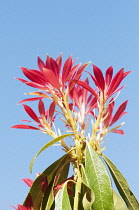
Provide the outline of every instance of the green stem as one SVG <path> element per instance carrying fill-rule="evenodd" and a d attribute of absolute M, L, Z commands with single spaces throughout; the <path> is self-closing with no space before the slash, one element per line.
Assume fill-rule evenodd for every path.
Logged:
<path fill-rule="evenodd" d="M 82 181 L 81 180 L 81 176 L 79 168 L 77 170 L 77 180 L 75 188 L 75 193 L 74 202 L 74 206 L 73 210 L 79 210 L 78 205 L 79 207 L 79 197 L 81 190 L 81 185 Z"/>

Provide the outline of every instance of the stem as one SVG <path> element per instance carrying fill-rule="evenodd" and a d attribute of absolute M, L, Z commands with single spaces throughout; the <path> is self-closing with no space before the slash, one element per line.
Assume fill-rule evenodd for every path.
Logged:
<path fill-rule="evenodd" d="M 75 136 L 75 138 L 79 140 L 80 139 L 78 133 L 76 129 L 76 123 L 73 117 L 69 107 L 68 98 L 68 88 L 67 91 L 63 97 L 63 101 L 66 109 L 65 109 L 62 107 L 60 107 L 64 114 L 67 121 L 68 122 L 69 122 L 71 129 L 72 129 Z"/>
<path fill-rule="evenodd" d="M 95 124 L 93 128 L 93 132 L 90 140 L 90 144 L 94 144 L 93 143 L 96 137 L 96 133 L 98 129 L 100 122 L 101 121 L 104 109 L 104 102 L 102 94 L 100 96 L 100 102 L 99 113 Z"/>
<path fill-rule="evenodd" d="M 79 210 L 78 205 L 79 207 L 79 197 L 81 190 L 81 185 L 82 181 L 81 180 L 81 176 L 80 171 L 78 166 L 77 173 L 77 180 L 75 190 L 74 205 L 74 206 L 73 210 Z"/>

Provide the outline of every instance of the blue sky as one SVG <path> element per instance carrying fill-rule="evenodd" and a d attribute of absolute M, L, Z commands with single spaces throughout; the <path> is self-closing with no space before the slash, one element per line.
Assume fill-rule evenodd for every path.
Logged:
<path fill-rule="evenodd" d="M 49 1 L 45 0 L 36 1 L 30 0 L 26 1 L 8 0 L 1 2 L 0 17 L 0 64 L 0 85 L 1 89 L 0 94 L 1 98 L 0 103 L 0 114 L 1 118 L 0 127 L 0 159 L 1 163 L 0 182 L 0 209 L 10 210 L 9 205 L 14 205 L 22 203 L 28 191 L 28 187 L 20 180 L 27 177 L 34 179 L 35 173 L 43 171 L 47 166 L 63 154 L 60 147 L 53 147 L 44 152 L 36 161 L 32 176 L 29 171 L 29 163 L 31 159 L 42 146 L 48 141 L 48 137 L 39 132 L 25 130 L 9 129 L 12 126 L 19 123 L 21 119 L 26 119 L 26 115 L 22 106 L 16 104 L 25 97 L 23 93 L 32 91 L 33 89 L 12 78 L 18 77 L 23 78 L 19 66 L 31 68 L 37 68 L 37 56 L 39 55 L 44 60 L 47 53 L 55 59 L 61 51 L 65 60 L 71 53 L 75 59 L 79 56 L 79 62 L 84 63 L 90 61 L 105 71 L 111 64 L 116 72 L 124 66 L 126 71 L 134 71 L 123 81 L 127 86 L 123 89 L 118 100 L 119 104 L 129 98 L 129 103 L 127 108 L 128 114 L 122 118 L 126 123 L 123 127 L 126 136 L 115 134 L 110 135 L 106 147 L 105 153 L 117 166 L 122 172 L 129 183 L 131 189 L 139 200 L 139 169 L 138 165 L 139 153 L 139 139 L 138 134 L 139 126 L 138 122 L 139 112 L 139 100 L 138 95 L 139 81 L 139 0 L 128 1 L 124 0 L 119 1 L 103 0 L 96 1 L 92 0 L 85 1 L 73 0 L 69 1 L 63 0 L 53 0 Z M 36 107 L 35 102 L 32 106 Z"/>

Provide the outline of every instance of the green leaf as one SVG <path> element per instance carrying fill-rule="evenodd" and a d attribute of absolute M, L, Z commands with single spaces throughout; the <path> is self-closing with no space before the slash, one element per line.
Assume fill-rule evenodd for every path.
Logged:
<path fill-rule="evenodd" d="M 69 181 L 69 180 L 67 181 L 63 184 L 61 189 L 60 189 L 56 195 L 55 200 L 55 210 L 72 210 L 70 203 L 70 202 L 67 190 L 67 184 Z"/>
<path fill-rule="evenodd" d="M 47 179 L 47 183 L 49 187 L 50 182 L 54 179 L 56 171 L 57 173 L 66 162 L 69 162 L 69 156 L 67 155 L 65 155 L 56 161 L 45 170 L 41 175 L 37 177 L 33 183 L 32 187 L 31 187 L 29 192 L 23 204 L 25 206 L 26 206 L 28 202 L 32 201 L 33 205 L 32 206 L 34 210 L 40 210 L 40 207 L 43 199 L 44 193 L 42 190 L 42 182 L 44 179 L 45 178 Z"/>
<path fill-rule="evenodd" d="M 91 145 L 87 142 L 86 143 L 85 162 L 85 171 L 87 182 L 94 193 L 95 195 L 95 200 L 92 206 L 92 209 L 97 210 L 105 210 L 103 209 L 113 210 L 113 198 L 111 184 L 109 175 L 104 164 L 98 155 L 94 150 Z"/>
<path fill-rule="evenodd" d="M 125 202 L 129 210 L 135 210 L 139 209 L 139 204 L 136 198 L 130 189 L 128 183 L 124 177 L 121 173 L 111 161 L 103 154 L 102 155 L 102 156 L 104 159 L 109 169 L 114 181 L 117 188 L 121 196 Z"/>
<path fill-rule="evenodd" d="M 119 195 L 113 190 L 113 194 L 114 206 L 114 210 L 127 210 L 125 203 Z"/>
<path fill-rule="evenodd" d="M 54 144 L 62 139 L 63 139 L 69 136 L 74 135 L 72 134 L 64 134 L 66 135 L 62 135 L 50 141 L 43 146 L 39 151 L 32 159 L 30 163 L 30 171 L 32 174 L 32 170 L 34 162 L 38 155 L 46 149 Z"/>

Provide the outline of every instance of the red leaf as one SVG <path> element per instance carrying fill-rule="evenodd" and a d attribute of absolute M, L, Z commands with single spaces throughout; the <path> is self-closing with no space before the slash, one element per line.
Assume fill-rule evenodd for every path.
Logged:
<path fill-rule="evenodd" d="M 46 67 L 44 63 L 40 58 L 38 55 L 38 66 L 41 72 L 43 72 L 43 68 L 45 68 Z"/>
<path fill-rule="evenodd" d="M 118 72 L 114 77 L 111 83 L 107 93 L 108 97 L 110 97 L 119 85 L 123 79 L 124 72 L 124 68 L 123 68 L 119 71 Z"/>
<path fill-rule="evenodd" d="M 59 78 L 59 74 L 60 72 L 59 67 L 56 61 L 51 57 L 50 58 L 50 69 L 54 72 L 57 77 L 57 80 Z"/>
<path fill-rule="evenodd" d="M 19 78 L 14 78 L 24 83 L 29 86 L 41 89 L 45 89 L 43 90 L 48 89 L 46 84 L 46 86 L 43 86 L 33 82 L 30 82 L 26 80 Z"/>
<path fill-rule="evenodd" d="M 34 82 L 30 82 L 28 81 L 27 80 L 26 85 L 28 85 L 32 87 L 38 88 L 44 90 L 48 90 L 48 85 L 47 84 L 44 86 L 38 84 Z"/>
<path fill-rule="evenodd" d="M 97 100 L 95 96 L 91 101 L 86 112 L 88 113 L 93 109 L 96 107 Z"/>
<path fill-rule="evenodd" d="M 123 135 L 124 135 L 124 131 L 122 130 L 115 130 L 111 132 L 116 133 Z"/>
<path fill-rule="evenodd" d="M 45 68 L 43 69 L 44 75 L 50 84 L 57 89 L 60 89 L 60 84 L 55 74 L 52 70 Z"/>
<path fill-rule="evenodd" d="M 32 209 L 21 205 L 18 205 L 18 209 L 16 210 L 30 210 Z"/>
<path fill-rule="evenodd" d="M 106 71 L 105 78 L 106 81 L 106 85 L 109 86 L 111 82 L 113 73 L 113 67 L 111 65 Z"/>
<path fill-rule="evenodd" d="M 133 71 L 127 71 L 129 72 L 124 72 L 124 78 L 130 73 Z"/>
<path fill-rule="evenodd" d="M 126 101 L 120 105 L 112 120 L 110 124 L 110 126 L 116 122 L 124 113 L 124 111 L 127 105 L 128 101 L 129 100 Z"/>
<path fill-rule="evenodd" d="M 35 97 L 33 98 L 25 99 L 20 101 L 18 104 L 24 103 L 25 102 L 33 101 L 43 99 L 45 97 Z"/>
<path fill-rule="evenodd" d="M 93 65 L 93 69 L 96 80 L 98 85 L 99 85 L 98 88 L 102 90 L 103 92 L 105 88 L 105 83 L 104 78 L 102 72 L 97 66 Z"/>
<path fill-rule="evenodd" d="M 39 112 L 41 116 L 45 116 L 45 109 L 44 104 L 42 100 L 40 100 L 38 106 Z"/>
<path fill-rule="evenodd" d="M 124 85 L 120 87 L 115 90 L 111 95 L 111 96 L 122 89 L 122 88 L 126 86 Z"/>
<path fill-rule="evenodd" d="M 98 96 L 94 89 L 91 88 L 86 82 L 82 81 L 72 80 L 76 82 L 83 87 L 89 91 L 97 98 L 98 98 Z"/>
<path fill-rule="evenodd" d="M 24 104 L 23 105 L 25 110 L 32 119 L 39 123 L 40 123 L 40 120 L 39 119 L 33 110 L 28 106 Z"/>
<path fill-rule="evenodd" d="M 72 56 L 70 56 L 65 62 L 63 67 L 62 78 L 62 82 L 64 85 L 66 80 L 67 82 L 67 78 L 70 73 L 72 65 Z"/>
<path fill-rule="evenodd" d="M 15 207 L 10 205 L 10 207 L 15 208 L 13 209 L 19 210 Z"/>
<path fill-rule="evenodd" d="M 62 54 L 60 54 L 56 60 L 57 63 L 59 67 L 59 71 L 61 69 L 62 63 Z"/>
<path fill-rule="evenodd" d="M 86 67 L 91 63 L 89 62 L 87 63 L 86 63 L 82 65 L 81 65 L 76 74 L 74 78 L 75 80 L 79 80 L 82 74 L 82 73 Z"/>
<path fill-rule="evenodd" d="M 19 78 L 14 78 L 24 83 L 27 83 L 29 81 Z"/>
<path fill-rule="evenodd" d="M 25 129 L 29 129 L 40 130 L 40 129 L 33 126 L 26 125 L 20 124 L 18 125 L 13 126 L 10 128 L 14 128 Z"/>
<path fill-rule="evenodd" d="M 49 108 L 49 118 L 51 122 L 55 109 L 55 102 L 52 102 Z"/>
<path fill-rule="evenodd" d="M 25 178 L 20 180 L 23 181 L 30 187 L 32 186 L 33 182 L 34 181 L 28 178 Z"/>
<path fill-rule="evenodd" d="M 21 67 L 21 69 L 25 76 L 33 82 L 37 83 L 41 85 L 45 85 L 47 81 L 46 82 L 45 78 L 42 73 L 36 70 L 32 70 L 25 68 Z"/>

